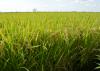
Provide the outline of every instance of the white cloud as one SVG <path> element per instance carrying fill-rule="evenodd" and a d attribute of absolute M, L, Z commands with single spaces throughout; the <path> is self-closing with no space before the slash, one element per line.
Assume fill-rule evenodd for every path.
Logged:
<path fill-rule="evenodd" d="M 74 1 L 81 2 L 79 1 L 84 2 L 88 2 L 86 1 L 91 2 L 96 1 L 94 0 L 55 0 L 58 1 L 64 1 L 71 2 L 69 1 L 73 2 L 71 1 L 76 2 Z"/>
<path fill-rule="evenodd" d="M 67 2 L 72 3 L 76 3 L 83 4 L 87 4 L 85 5 L 93 3 L 95 0 L 55 0 L 55 1 L 61 3 L 62 2 L 69 3 Z"/>
<path fill-rule="evenodd" d="M 77 10 L 81 10 L 79 11 L 83 10 L 81 11 L 86 10 L 92 9 L 91 10 L 91 12 L 93 8 L 95 10 L 97 7 L 99 11 L 99 8 L 98 8 L 100 4 L 100 3 L 96 4 L 98 3 L 94 0 L 48 0 L 50 1 L 44 0 L 42 1 L 38 0 L 29 0 L 31 1 L 25 0 L 15 0 L 17 1 L 13 0 L 1 0 L 0 3 L 0 11 L 32 11 L 32 9 L 37 8 L 38 11 L 42 11 L 40 10 L 44 11 L 48 11 L 53 10 L 51 11 L 55 10 L 53 11 L 63 10 L 70 11 Z"/>
<path fill-rule="evenodd" d="M 72 1 L 81 2 L 94 2 L 94 0 L 74 0 Z"/>
<path fill-rule="evenodd" d="M 86 6 L 93 5 L 97 5 L 95 4 L 94 3 L 95 0 L 72 0 L 76 2 L 75 3 L 81 4 Z"/>

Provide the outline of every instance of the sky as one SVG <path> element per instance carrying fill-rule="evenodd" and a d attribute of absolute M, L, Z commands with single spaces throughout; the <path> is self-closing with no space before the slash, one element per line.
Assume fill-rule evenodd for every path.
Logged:
<path fill-rule="evenodd" d="M 83 11 L 96 12 L 100 12 L 100 0 L 0 0 L 0 12 L 30 12 L 34 10 L 32 9 L 37 9 L 37 11 Z"/>

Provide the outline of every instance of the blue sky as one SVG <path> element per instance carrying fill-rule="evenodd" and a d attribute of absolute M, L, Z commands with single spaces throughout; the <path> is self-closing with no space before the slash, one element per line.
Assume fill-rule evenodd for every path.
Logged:
<path fill-rule="evenodd" d="M 31 11 L 35 8 L 39 11 L 93 11 L 94 12 L 95 11 L 100 12 L 100 0 L 0 0 L 0 10 L 1 12 L 6 11 L 4 12 L 17 11 L 23 11 L 21 12 L 26 11 Z"/>

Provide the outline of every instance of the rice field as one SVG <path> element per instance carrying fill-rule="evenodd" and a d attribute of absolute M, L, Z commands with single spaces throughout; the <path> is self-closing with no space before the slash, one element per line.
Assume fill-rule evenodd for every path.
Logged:
<path fill-rule="evenodd" d="M 100 63 L 99 59 L 100 57 L 100 13 L 90 13 L 70 12 L 50 12 L 52 13 L 46 12 L 36 12 L 34 13 L 0 13 L 0 71 L 99 71 L 99 64 L 97 63 Z"/>

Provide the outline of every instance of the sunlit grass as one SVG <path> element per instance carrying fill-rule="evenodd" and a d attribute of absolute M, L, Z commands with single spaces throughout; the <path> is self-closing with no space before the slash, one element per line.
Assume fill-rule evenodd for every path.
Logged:
<path fill-rule="evenodd" d="M 98 51 L 96 51 L 100 46 L 100 19 L 100 13 L 58 13 L 54 12 L 56 13 L 1 13 L 0 16 L 0 71 L 92 71 L 96 66 L 96 55 L 98 55 Z"/>

